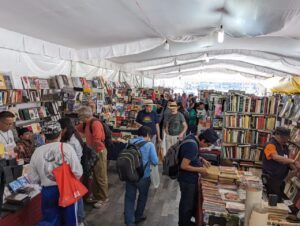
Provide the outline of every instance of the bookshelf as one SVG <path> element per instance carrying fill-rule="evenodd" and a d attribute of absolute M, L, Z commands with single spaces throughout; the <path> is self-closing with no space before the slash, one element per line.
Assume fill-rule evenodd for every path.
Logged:
<path fill-rule="evenodd" d="M 277 120 L 277 125 L 285 127 L 291 129 L 291 140 L 290 138 L 291 143 L 289 147 L 290 153 L 290 157 L 299 161 L 300 161 L 300 147 L 299 143 L 300 139 L 300 96 L 299 94 L 294 94 L 290 95 L 284 95 L 281 97 L 281 101 L 278 115 Z M 284 191 L 288 198 L 293 202 L 295 207 L 299 210 L 300 208 L 300 179 L 299 175 L 290 172 L 286 179 L 286 185 Z"/>
<path fill-rule="evenodd" d="M 261 160 L 261 151 L 263 150 L 263 146 L 268 142 L 271 137 L 272 133 L 276 126 L 278 107 L 280 100 L 278 95 L 267 97 L 259 97 L 252 95 L 247 95 L 242 92 L 232 92 L 227 95 L 225 106 L 225 111 L 223 115 L 223 156 L 225 159 L 229 159 L 235 162 L 238 166 L 251 167 L 251 166 L 259 168 L 261 164 L 255 164 Z"/>

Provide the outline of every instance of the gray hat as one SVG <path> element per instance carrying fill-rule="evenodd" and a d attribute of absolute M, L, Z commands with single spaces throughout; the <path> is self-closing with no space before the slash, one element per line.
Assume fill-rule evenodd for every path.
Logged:
<path fill-rule="evenodd" d="M 276 127 L 275 131 L 274 132 L 275 135 L 277 135 L 285 137 L 290 137 L 291 131 L 291 130 L 284 127 Z"/>

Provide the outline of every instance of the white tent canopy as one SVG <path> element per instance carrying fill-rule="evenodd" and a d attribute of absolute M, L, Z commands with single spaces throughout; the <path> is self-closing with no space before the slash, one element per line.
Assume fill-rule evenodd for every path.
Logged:
<path fill-rule="evenodd" d="M 262 78 L 277 76 L 284 77 L 292 74 L 300 74 L 300 29 L 300 1 L 296 0 L 213 0 L 193 0 L 189 1 L 177 0 L 108 0 L 88 0 L 40 1 L 28 0 L 24 1 L 8 0 L 0 0 L 1 4 L 0 11 L 0 63 L 0 71 L 11 71 L 15 74 L 19 75 L 31 73 L 41 75 L 60 73 L 77 75 L 82 73 L 88 76 L 105 73 L 110 74 L 108 70 L 127 72 L 133 75 L 143 75 L 151 78 L 160 77 L 169 77 L 181 71 L 185 73 L 217 71 L 223 74 L 233 73 Z M 216 34 L 222 24 L 225 32 L 225 43 L 217 43 Z M 169 51 L 164 48 L 166 39 L 170 47 Z"/>

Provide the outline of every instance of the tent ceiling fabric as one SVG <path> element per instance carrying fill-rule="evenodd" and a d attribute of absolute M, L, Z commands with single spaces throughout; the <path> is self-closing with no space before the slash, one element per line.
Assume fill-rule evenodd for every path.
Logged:
<path fill-rule="evenodd" d="M 92 62 L 99 60 L 108 59 L 113 62 L 122 65 L 122 69 L 137 74 L 141 73 L 148 74 L 156 71 L 158 75 L 172 65 L 175 55 L 180 64 L 194 65 L 193 60 L 205 68 L 202 64 L 204 52 L 214 63 L 209 63 L 210 70 L 218 70 L 226 65 L 227 70 L 237 70 L 236 67 L 245 68 L 243 72 L 251 75 L 272 74 L 282 76 L 289 74 L 300 74 L 300 29 L 300 0 L 213 0 L 192 0 L 188 1 L 178 0 L 84 0 L 66 0 L 62 1 L 32 0 L 19 1 L 15 0 L 0 0 L 0 27 L 5 29 L 23 34 L 33 38 L 43 40 L 49 43 L 35 46 L 33 47 L 48 50 L 45 46 L 53 44 L 66 47 L 66 55 L 73 60 Z M 223 44 L 216 43 L 216 32 L 222 24 L 225 32 L 225 40 Z M 56 48 L 52 48 L 55 52 L 47 52 L 48 55 L 55 56 L 61 54 Z M 170 51 L 164 50 L 164 44 L 167 39 L 170 46 Z M 37 48 L 32 51 L 39 52 Z M 23 43 L 29 39 L 23 39 Z"/>

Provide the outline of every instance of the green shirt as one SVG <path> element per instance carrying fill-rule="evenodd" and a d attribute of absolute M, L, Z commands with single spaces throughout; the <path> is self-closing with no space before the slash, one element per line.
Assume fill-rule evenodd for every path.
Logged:
<path fill-rule="evenodd" d="M 196 125 L 197 121 L 197 112 L 193 109 L 189 111 L 189 125 Z"/>

